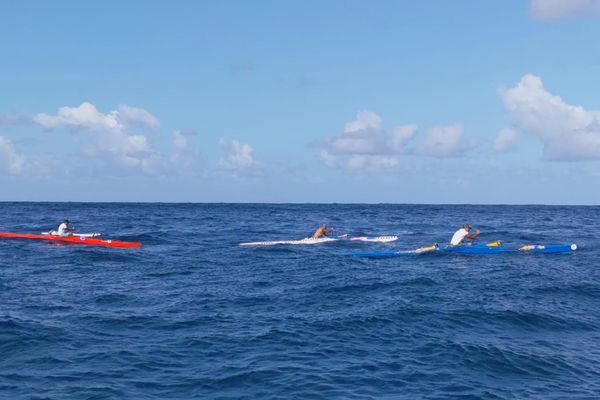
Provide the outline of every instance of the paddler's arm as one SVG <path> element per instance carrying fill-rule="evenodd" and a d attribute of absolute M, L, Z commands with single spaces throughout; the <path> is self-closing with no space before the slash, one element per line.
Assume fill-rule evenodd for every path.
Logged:
<path fill-rule="evenodd" d="M 470 239 L 475 240 L 478 236 L 480 233 L 480 232 L 478 229 L 475 233 L 471 234 L 467 234 L 466 237 Z"/>

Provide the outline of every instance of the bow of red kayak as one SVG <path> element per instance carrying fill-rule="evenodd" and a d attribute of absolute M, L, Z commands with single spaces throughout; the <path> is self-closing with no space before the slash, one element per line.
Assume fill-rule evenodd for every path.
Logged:
<path fill-rule="evenodd" d="M 2 232 L 0 232 L 0 238 L 9 238 L 32 239 L 51 241 L 69 243 L 100 246 L 118 248 L 137 248 L 141 247 L 141 242 L 131 242 L 106 239 L 100 239 L 82 236 L 61 236 L 49 235 L 29 234 Z"/>

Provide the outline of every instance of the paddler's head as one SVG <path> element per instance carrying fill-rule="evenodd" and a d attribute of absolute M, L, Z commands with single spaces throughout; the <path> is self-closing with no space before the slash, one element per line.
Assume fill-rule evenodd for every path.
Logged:
<path fill-rule="evenodd" d="M 465 224 L 464 223 L 463 228 L 468 231 L 473 228 L 468 224 Z"/>
<path fill-rule="evenodd" d="M 69 224 L 71 222 L 67 219 L 65 220 L 64 221 L 65 224 Z"/>

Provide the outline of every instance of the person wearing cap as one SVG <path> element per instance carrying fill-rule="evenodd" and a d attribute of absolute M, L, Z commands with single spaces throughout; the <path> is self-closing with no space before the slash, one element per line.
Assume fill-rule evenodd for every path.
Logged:
<path fill-rule="evenodd" d="M 323 224 L 313 233 L 312 238 L 315 239 L 320 238 L 326 236 L 328 236 L 327 228 L 325 224 Z"/>
<path fill-rule="evenodd" d="M 73 229 L 69 227 L 70 222 L 68 221 L 70 220 L 64 220 L 64 222 L 60 224 L 57 231 L 57 235 L 62 236 L 69 236 L 73 235 Z"/>
<path fill-rule="evenodd" d="M 455 232 L 450 242 L 451 245 L 456 246 L 461 244 L 466 239 L 471 239 L 471 241 L 475 241 L 480 232 L 478 229 L 475 233 L 468 233 L 473 228 L 468 224 L 464 224 L 463 227 Z"/>

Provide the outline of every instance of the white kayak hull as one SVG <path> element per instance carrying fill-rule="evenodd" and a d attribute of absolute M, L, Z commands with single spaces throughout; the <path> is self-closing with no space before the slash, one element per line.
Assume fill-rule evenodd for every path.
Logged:
<path fill-rule="evenodd" d="M 309 245 L 340 241 L 347 241 L 374 242 L 382 243 L 391 242 L 397 240 L 398 236 L 380 236 L 376 237 L 361 237 L 339 238 L 306 238 L 298 240 L 267 241 L 257 242 L 252 242 L 240 243 L 240 246 L 261 246 L 284 245 Z"/>
<path fill-rule="evenodd" d="M 368 237 L 353 237 L 349 239 L 352 241 L 375 242 L 383 243 L 396 241 L 398 238 L 397 236 L 387 235 L 389 236 Z"/>

